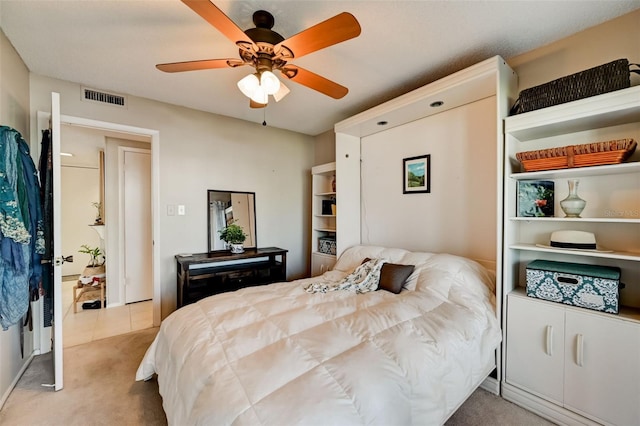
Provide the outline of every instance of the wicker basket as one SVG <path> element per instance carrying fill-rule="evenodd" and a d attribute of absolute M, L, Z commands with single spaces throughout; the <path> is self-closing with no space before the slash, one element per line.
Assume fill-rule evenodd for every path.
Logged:
<path fill-rule="evenodd" d="M 618 140 L 577 145 L 572 145 L 561 147 L 516 153 L 516 158 L 522 165 L 525 171 L 538 171 L 613 164 L 621 163 L 630 157 L 636 149 L 637 144 L 634 139 L 622 139 Z"/>
<path fill-rule="evenodd" d="M 548 82 L 544 84 L 526 89 L 520 92 L 519 96 L 511 111 L 511 115 L 523 113 L 564 103 L 614 91 L 630 87 L 630 72 L 638 73 L 638 70 L 631 69 L 630 66 L 637 66 L 637 64 L 630 64 L 627 59 L 618 59 L 618 60 Z"/>

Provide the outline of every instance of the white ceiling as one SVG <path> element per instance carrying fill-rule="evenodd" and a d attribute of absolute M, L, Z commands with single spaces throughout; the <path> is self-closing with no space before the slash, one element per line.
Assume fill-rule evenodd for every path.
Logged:
<path fill-rule="evenodd" d="M 248 100 L 236 87 L 236 82 L 250 71 L 246 67 L 167 74 L 155 69 L 156 63 L 238 57 L 236 46 L 179 0 L 54 1 L 0 0 L 0 26 L 31 71 L 38 74 L 79 83 L 93 88 L 143 97 L 259 123 L 263 122 L 263 112 L 269 125 L 312 135 L 331 129 L 336 122 L 451 73 L 496 55 L 508 59 L 639 8 L 639 0 L 459 1 L 286 1 L 282 0 L 212 1 L 242 29 L 254 27 L 250 16 L 258 9 L 268 10 L 276 17 L 274 29 L 286 38 L 344 11 L 353 13 L 363 29 L 359 37 L 310 54 L 292 62 L 349 88 L 349 92 L 343 99 L 335 100 L 291 81 L 286 83 L 292 92 L 279 103 L 271 102 L 266 110 L 249 109 Z"/>

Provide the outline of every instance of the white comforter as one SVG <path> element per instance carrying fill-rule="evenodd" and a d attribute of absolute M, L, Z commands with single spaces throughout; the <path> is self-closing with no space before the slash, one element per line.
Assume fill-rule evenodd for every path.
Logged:
<path fill-rule="evenodd" d="M 468 396 L 495 366 L 494 353 L 501 335 L 495 313 L 493 279 L 483 267 L 467 259 L 445 254 L 414 253 L 398 249 L 358 246 L 345 251 L 333 270 L 324 275 L 324 279 L 339 280 L 357 267 L 365 257 L 384 258 L 389 262 L 416 265 L 403 290 L 398 295 L 382 290 L 361 294 L 343 291 L 311 294 L 303 290 L 314 278 L 249 288 L 210 297 L 176 311 L 165 320 L 139 367 L 136 380 L 144 380 L 156 373 L 169 425 L 351 425 L 355 424 L 410 425 L 442 424 Z"/>

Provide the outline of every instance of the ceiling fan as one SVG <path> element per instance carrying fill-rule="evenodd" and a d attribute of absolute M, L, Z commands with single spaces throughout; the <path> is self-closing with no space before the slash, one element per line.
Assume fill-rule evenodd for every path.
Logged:
<path fill-rule="evenodd" d="M 344 12 L 311 27 L 287 39 L 271 29 L 274 24 L 274 18 L 268 11 L 258 10 L 253 15 L 253 21 L 256 27 L 243 31 L 215 5 L 208 0 L 181 0 L 189 7 L 239 47 L 239 58 L 213 59 L 168 63 L 155 65 L 160 70 L 168 73 L 229 67 L 234 68 L 247 65 L 251 66 L 256 70 L 238 82 L 238 87 L 250 100 L 250 106 L 254 108 L 264 108 L 271 94 L 277 102 L 289 93 L 289 89 L 281 83 L 272 71 L 278 71 L 287 78 L 333 98 L 340 99 L 348 93 L 348 89 L 342 85 L 288 62 L 308 54 L 358 36 L 362 30 L 354 15 Z"/>

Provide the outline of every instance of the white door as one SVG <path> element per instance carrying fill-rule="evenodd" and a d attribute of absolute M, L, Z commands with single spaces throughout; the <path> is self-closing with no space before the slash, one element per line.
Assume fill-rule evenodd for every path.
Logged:
<path fill-rule="evenodd" d="M 615 317 L 610 319 L 602 315 L 572 311 L 566 313 L 566 337 L 565 386 L 564 399 L 565 407 L 583 414 L 595 420 L 606 424 L 625 425 L 640 425 L 640 325 L 629 321 L 622 321 Z"/>
<path fill-rule="evenodd" d="M 336 262 L 335 256 L 318 253 L 312 253 L 311 260 L 312 265 L 311 276 L 313 277 L 321 275 L 328 271 L 332 269 Z"/>
<path fill-rule="evenodd" d="M 560 306 L 556 307 L 536 300 L 517 296 L 509 295 L 507 302 L 507 326 L 506 381 L 528 391 L 560 405 L 563 403 L 564 367 L 564 308 Z"/>
<path fill-rule="evenodd" d="M 152 274 L 152 242 L 151 179 L 151 155 L 149 150 L 122 147 L 122 187 L 123 197 L 122 213 L 124 236 L 124 251 L 123 256 L 125 291 L 125 303 L 131 303 L 152 299 L 153 295 Z"/>
<path fill-rule="evenodd" d="M 52 92 L 51 107 L 51 142 L 52 164 L 53 199 L 53 238 L 52 245 L 54 270 L 53 291 L 53 353 L 55 390 L 61 390 L 63 386 L 63 331 L 62 284 L 62 265 L 63 261 L 61 231 L 61 190 L 60 137 L 60 97 L 58 93 Z"/>

